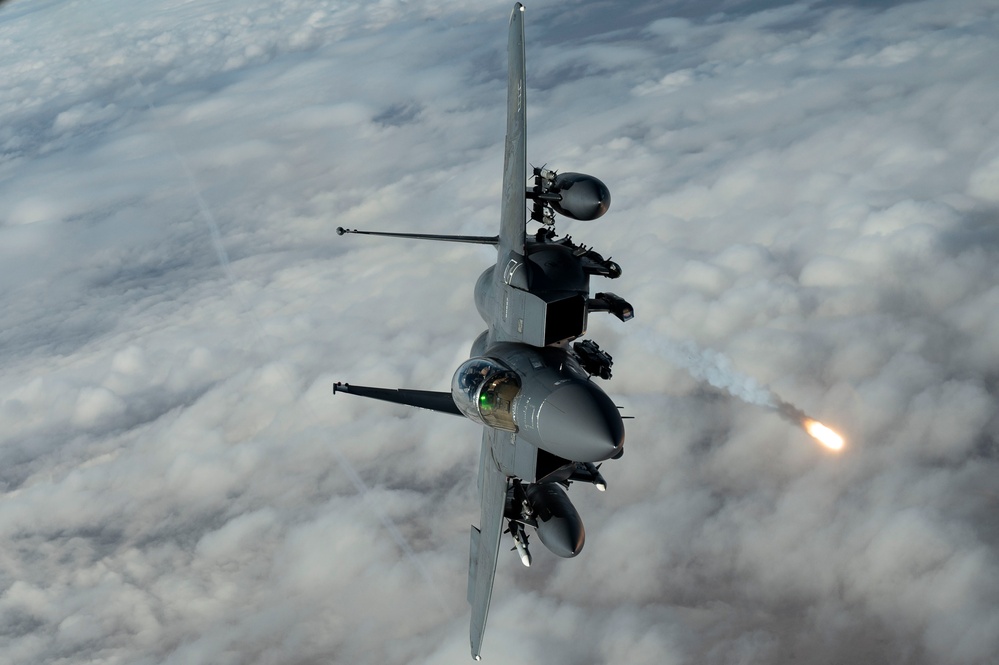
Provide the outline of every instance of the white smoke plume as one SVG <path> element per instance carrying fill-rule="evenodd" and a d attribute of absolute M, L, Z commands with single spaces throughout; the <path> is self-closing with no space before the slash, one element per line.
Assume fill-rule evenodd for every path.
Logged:
<path fill-rule="evenodd" d="M 643 344 L 651 351 L 671 363 L 685 370 L 694 378 L 724 391 L 745 402 L 777 410 L 782 401 L 767 387 L 761 384 L 754 378 L 738 371 L 727 356 L 717 351 L 700 347 L 692 341 L 684 340 L 675 340 L 648 332 L 635 334 L 635 339 Z"/>
<path fill-rule="evenodd" d="M 637 336 L 650 350 L 672 363 L 684 369 L 695 379 L 720 389 L 747 403 L 771 409 L 784 420 L 801 428 L 830 449 L 839 450 L 843 444 L 842 438 L 810 416 L 803 410 L 778 396 L 772 389 L 759 383 L 756 379 L 737 370 L 727 356 L 717 351 L 703 348 L 688 340 L 680 341 L 662 337 L 656 337 L 651 333 L 644 333 Z"/>

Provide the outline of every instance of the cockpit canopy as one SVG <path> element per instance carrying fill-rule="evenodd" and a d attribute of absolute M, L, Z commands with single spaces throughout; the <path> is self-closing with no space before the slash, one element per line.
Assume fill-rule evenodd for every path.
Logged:
<path fill-rule="evenodd" d="M 453 376 L 451 390 L 454 403 L 465 416 L 474 421 L 487 426 L 508 431 L 517 432 L 517 427 L 512 416 L 512 404 L 520 390 L 521 384 L 517 374 L 498 361 L 483 357 L 476 357 L 467 361 L 460 366 Z"/>

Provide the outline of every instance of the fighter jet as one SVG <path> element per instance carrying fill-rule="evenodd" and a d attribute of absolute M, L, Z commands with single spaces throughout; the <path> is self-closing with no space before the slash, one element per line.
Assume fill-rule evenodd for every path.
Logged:
<path fill-rule="evenodd" d="M 608 188 L 594 176 L 535 168 L 527 173 L 524 6 L 517 2 L 510 18 L 508 49 L 509 66 L 505 150 L 499 235 L 493 236 L 462 236 L 364 231 L 337 228 L 338 234 L 360 234 L 494 245 L 498 260 L 480 275 L 474 289 L 475 306 L 488 327 L 472 344 L 470 358 L 454 371 L 450 392 L 379 388 L 337 383 L 333 390 L 465 417 L 483 426 L 478 481 L 481 500 L 480 526 L 471 528 L 467 597 L 471 606 L 470 639 L 472 657 L 479 659 L 503 533 L 509 533 L 524 566 L 531 563 L 528 529 L 533 529 L 550 552 L 568 559 L 583 549 L 585 534 L 582 521 L 563 488 L 577 481 L 607 488 L 598 463 L 622 456 L 625 432 L 619 408 L 592 378 L 610 379 L 613 359 L 592 340 L 573 341 L 585 335 L 589 313 L 608 312 L 625 322 L 634 316 L 632 305 L 612 292 L 590 293 L 590 276 L 618 278 L 621 266 L 567 236 L 558 237 L 553 227 L 556 214 L 576 220 L 594 220 L 607 212 L 611 200 Z M 528 218 L 541 224 L 536 232 L 528 233 Z"/>

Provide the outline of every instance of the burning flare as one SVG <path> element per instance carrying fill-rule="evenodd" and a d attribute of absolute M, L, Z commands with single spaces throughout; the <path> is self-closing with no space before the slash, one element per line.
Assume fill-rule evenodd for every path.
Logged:
<path fill-rule="evenodd" d="M 716 351 L 699 348 L 695 343 L 664 339 L 649 331 L 639 337 L 651 349 L 678 366 L 684 368 L 696 379 L 721 389 L 748 403 L 772 409 L 787 422 L 801 427 L 828 450 L 839 453 L 845 444 L 843 437 L 833 430 L 807 415 L 804 411 L 782 399 L 768 387 L 737 371 L 728 357 Z"/>
<path fill-rule="evenodd" d="M 844 445 L 844 439 L 836 432 L 817 421 L 809 418 L 804 418 L 801 423 L 807 433 L 817 440 L 824 446 L 833 451 L 838 451 L 842 449 Z"/>
<path fill-rule="evenodd" d="M 844 439 L 838 433 L 814 419 L 808 416 L 801 410 L 787 402 L 775 397 L 776 401 L 776 410 L 778 414 L 789 422 L 800 425 L 805 431 L 829 450 L 837 452 L 844 448 Z"/>

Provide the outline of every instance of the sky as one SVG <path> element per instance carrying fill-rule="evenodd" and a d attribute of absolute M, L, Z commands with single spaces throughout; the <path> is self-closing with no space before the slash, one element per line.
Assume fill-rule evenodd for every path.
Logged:
<path fill-rule="evenodd" d="M 477 521 L 478 425 L 448 416 L 331 394 L 334 381 L 443 391 L 483 325 L 471 303 L 474 280 L 495 258 L 492 248 L 335 235 L 336 227 L 492 236 L 498 230 L 509 2 L 342 1 L 14 0 L 0 5 L 0 660 L 11 663 L 468 663 L 467 555 L 469 526 Z M 588 335 L 614 356 L 614 378 L 603 386 L 628 415 L 625 457 L 603 465 L 608 492 L 574 484 L 569 493 L 587 528 L 586 548 L 566 562 L 536 546 L 530 570 L 502 551 L 482 657 L 488 662 L 690 664 L 887 662 L 913 664 L 999 663 L 999 248 L 999 7 L 990 2 L 607 2 L 530 2 L 526 16 L 529 161 L 601 177 L 614 196 L 610 212 L 598 222 L 560 222 L 559 229 L 623 265 L 622 278 L 593 288 L 618 292 L 636 307 L 633 322 L 593 314 Z M 832 455 L 771 409 L 736 398 L 761 386 L 841 431 L 848 445 Z M 727 382 L 705 382 L 701 361 L 725 369 Z"/>

